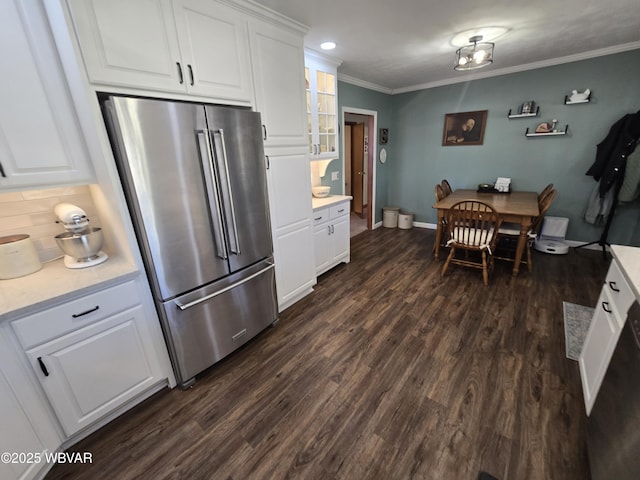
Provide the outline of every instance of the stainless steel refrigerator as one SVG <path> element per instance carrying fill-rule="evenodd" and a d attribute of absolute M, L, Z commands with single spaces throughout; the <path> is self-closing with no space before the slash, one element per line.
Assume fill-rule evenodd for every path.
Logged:
<path fill-rule="evenodd" d="M 278 318 L 272 244 L 268 207 L 265 162 L 260 114 L 247 109 L 161 100 L 115 96 L 102 98 L 103 114 L 166 340 L 178 382 L 184 387 L 193 384 L 195 376 L 245 343 Z"/>

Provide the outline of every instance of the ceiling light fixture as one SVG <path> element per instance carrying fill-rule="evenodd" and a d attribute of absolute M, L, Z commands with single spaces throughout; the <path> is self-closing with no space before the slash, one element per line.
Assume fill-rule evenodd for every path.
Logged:
<path fill-rule="evenodd" d="M 469 38 L 470 45 L 463 46 L 456 51 L 456 63 L 454 67 L 455 70 L 462 71 L 477 69 L 490 65 L 493 61 L 493 53 L 495 44 L 490 42 L 480 42 L 484 38 L 480 35 L 477 35 Z"/>
<path fill-rule="evenodd" d="M 324 50 L 331 50 L 335 48 L 337 43 L 329 41 L 321 44 L 320 47 Z"/>

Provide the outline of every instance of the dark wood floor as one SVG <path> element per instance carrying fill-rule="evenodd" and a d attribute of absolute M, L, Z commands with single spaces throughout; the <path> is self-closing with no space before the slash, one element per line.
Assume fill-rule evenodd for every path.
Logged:
<path fill-rule="evenodd" d="M 314 293 L 282 313 L 280 323 L 204 374 L 192 389 L 161 392 L 70 449 L 93 452 L 93 465 L 57 465 L 46 480 L 61 479 L 358 479 L 476 479 L 481 469 L 502 480 L 581 480 L 589 478 L 584 436 L 585 417 L 577 363 L 565 358 L 562 301 L 595 306 L 607 266 L 599 252 L 580 250 L 561 256 L 534 253 L 534 271 L 512 279 L 508 263 L 497 263 L 488 287 L 483 286 L 480 271 L 452 265 L 443 280 L 438 274 L 442 263 L 432 260 L 433 231 L 421 229 L 403 230 L 381 228 L 352 238 L 352 262 L 322 275 Z"/>

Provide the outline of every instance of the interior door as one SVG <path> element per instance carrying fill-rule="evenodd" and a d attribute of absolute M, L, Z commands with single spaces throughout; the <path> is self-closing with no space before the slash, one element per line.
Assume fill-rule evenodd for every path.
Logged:
<path fill-rule="evenodd" d="M 359 123 L 352 126 L 352 176 L 351 180 L 352 184 L 353 208 L 354 212 L 361 216 L 363 215 L 364 193 L 364 183 L 365 179 L 364 170 L 364 160 L 365 156 L 364 147 L 364 123 Z"/>

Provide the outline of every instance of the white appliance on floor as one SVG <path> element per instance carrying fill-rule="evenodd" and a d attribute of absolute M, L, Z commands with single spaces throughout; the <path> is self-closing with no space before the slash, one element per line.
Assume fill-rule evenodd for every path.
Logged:
<path fill-rule="evenodd" d="M 534 247 L 537 250 L 544 253 L 557 254 L 568 254 L 569 247 L 565 240 L 566 233 L 568 226 L 569 218 L 546 216 L 543 221 L 542 228 L 538 237 L 535 242 Z"/>

